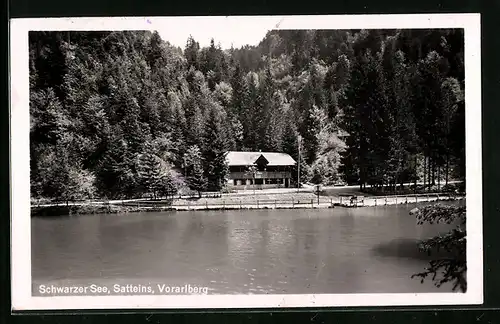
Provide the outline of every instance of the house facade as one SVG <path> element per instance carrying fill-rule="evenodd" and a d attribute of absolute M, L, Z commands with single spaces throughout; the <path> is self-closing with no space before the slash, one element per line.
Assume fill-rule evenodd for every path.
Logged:
<path fill-rule="evenodd" d="M 289 155 L 285 153 L 271 152 L 253 152 L 229 151 L 226 157 L 229 168 L 229 174 L 227 180 L 227 187 L 231 189 L 241 190 L 252 189 L 277 188 L 287 188 L 291 186 L 292 172 L 292 168 L 296 165 L 296 161 Z"/>

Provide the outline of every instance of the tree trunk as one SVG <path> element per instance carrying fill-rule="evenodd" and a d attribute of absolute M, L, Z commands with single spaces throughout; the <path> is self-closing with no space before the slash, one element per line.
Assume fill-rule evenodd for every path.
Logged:
<path fill-rule="evenodd" d="M 431 157 L 429 157 L 428 160 L 427 170 L 428 174 L 428 185 L 429 191 L 432 185 L 432 167 L 431 169 L 432 164 Z"/>
<path fill-rule="evenodd" d="M 417 186 L 417 181 L 418 173 L 417 169 L 418 165 L 418 160 L 416 155 L 415 156 L 414 174 L 414 190 L 416 194 Z"/>
<path fill-rule="evenodd" d="M 425 192 L 426 184 L 427 176 L 426 178 L 427 172 L 426 174 L 427 168 L 426 170 L 427 166 L 427 158 L 428 157 L 424 156 L 423 167 L 423 188 Z"/>
<path fill-rule="evenodd" d="M 402 174 L 405 168 L 404 167 L 404 160 L 402 157 L 401 161 L 401 165 L 400 163 L 401 169 L 402 170 L 399 175 L 400 176 L 400 180 L 401 190 L 405 189 L 404 188 L 404 176 L 403 178 Z"/>
<path fill-rule="evenodd" d="M 446 158 L 446 166 L 445 173 L 446 171 L 445 178 L 445 182 L 446 186 L 448 186 L 449 176 L 449 155 L 447 155 Z"/>
<path fill-rule="evenodd" d="M 431 178 L 431 186 L 433 186 L 435 185 L 436 167 L 435 161 L 433 156 L 431 160 L 430 168 Z"/>
<path fill-rule="evenodd" d="M 434 184 L 434 180 L 433 169 L 432 170 L 433 164 L 433 160 L 431 156 L 430 155 L 428 162 L 428 176 L 429 190 L 430 190 L 432 185 Z"/>
<path fill-rule="evenodd" d="M 440 173 L 441 168 L 439 165 L 437 168 L 437 177 L 438 193 L 440 189 L 440 178 L 441 174 Z"/>
<path fill-rule="evenodd" d="M 433 186 L 437 183 L 435 181 L 436 175 L 436 164 L 434 160 L 432 160 L 432 184 Z"/>

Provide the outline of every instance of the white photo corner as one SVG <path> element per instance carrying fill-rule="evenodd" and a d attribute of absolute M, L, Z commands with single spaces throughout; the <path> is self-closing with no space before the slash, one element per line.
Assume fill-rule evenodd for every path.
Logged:
<path fill-rule="evenodd" d="M 87 18 L 11 19 L 10 29 L 11 232 L 12 310 L 262 308 L 462 305 L 483 303 L 481 91 L 480 14 L 463 14 Z"/>

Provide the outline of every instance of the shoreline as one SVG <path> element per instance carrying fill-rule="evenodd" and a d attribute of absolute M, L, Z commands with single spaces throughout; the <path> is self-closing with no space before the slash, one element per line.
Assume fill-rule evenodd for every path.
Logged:
<path fill-rule="evenodd" d="M 342 202 L 342 198 L 336 197 L 335 203 L 333 198 L 328 202 L 311 199 L 311 201 L 306 202 L 288 203 L 278 202 L 246 203 L 208 204 L 183 205 L 157 206 L 146 206 L 151 203 L 133 205 L 113 204 L 93 204 L 91 203 L 79 205 L 57 206 L 42 207 L 34 206 L 31 207 L 31 217 L 71 216 L 76 215 L 101 214 L 135 213 L 150 212 L 166 212 L 205 211 L 250 210 L 279 209 L 322 209 L 345 208 L 355 208 L 372 207 L 394 205 L 404 205 L 428 202 L 465 200 L 466 196 L 450 196 L 446 194 L 438 195 L 434 194 L 425 196 L 408 196 L 364 197 L 360 200 L 355 202 L 346 199 Z"/>

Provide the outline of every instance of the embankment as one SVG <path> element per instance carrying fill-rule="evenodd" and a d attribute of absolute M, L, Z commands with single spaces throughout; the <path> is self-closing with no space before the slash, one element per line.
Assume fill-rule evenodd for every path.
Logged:
<path fill-rule="evenodd" d="M 140 206 L 130 206 L 114 204 L 97 204 L 87 203 L 83 204 L 66 206 L 59 205 L 53 206 L 35 206 L 31 208 L 31 216 L 65 216 L 91 214 L 106 214 L 129 213 L 151 211 L 162 211 L 175 210 L 170 207 L 152 206 L 138 205 Z"/>
<path fill-rule="evenodd" d="M 147 200 L 116 203 L 98 204 L 87 203 L 79 205 L 32 207 L 32 216 L 53 216 L 87 214 L 143 212 L 166 211 L 224 210 L 265 209 L 306 209 L 329 208 L 357 208 L 373 206 L 380 206 L 402 204 L 410 204 L 426 202 L 447 201 L 464 199 L 466 196 L 445 193 L 391 196 L 372 196 L 368 197 L 358 196 L 318 197 L 311 193 L 290 193 L 285 195 L 234 196 L 230 197 L 192 199 L 180 199 L 157 201 Z"/>

